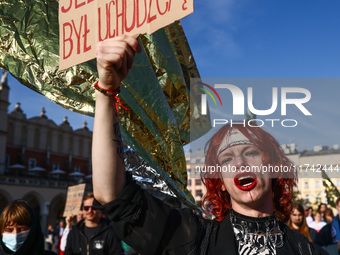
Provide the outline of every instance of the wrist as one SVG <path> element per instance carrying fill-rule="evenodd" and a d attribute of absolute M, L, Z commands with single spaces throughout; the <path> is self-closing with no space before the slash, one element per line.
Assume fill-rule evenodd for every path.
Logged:
<path fill-rule="evenodd" d="M 116 102 L 116 97 L 114 96 L 108 96 L 104 94 L 97 90 L 95 90 L 95 97 L 96 101 L 98 100 L 103 102 L 114 103 Z"/>
<path fill-rule="evenodd" d="M 98 83 L 100 82 L 98 81 L 93 85 L 95 89 L 106 96 L 113 97 L 117 96 L 117 95 L 120 91 L 120 86 L 116 87 L 118 88 L 112 89 L 107 89 L 102 86 L 103 85 Z"/>
<path fill-rule="evenodd" d="M 119 112 L 118 105 L 118 104 L 125 110 L 129 111 L 129 109 L 123 105 L 118 97 L 118 93 L 120 92 L 120 86 L 116 89 L 108 89 L 102 88 L 99 84 L 99 82 L 98 82 L 94 84 L 95 92 L 96 102 L 99 101 L 106 102 L 110 104 L 113 103 L 117 111 L 117 113 Z"/>

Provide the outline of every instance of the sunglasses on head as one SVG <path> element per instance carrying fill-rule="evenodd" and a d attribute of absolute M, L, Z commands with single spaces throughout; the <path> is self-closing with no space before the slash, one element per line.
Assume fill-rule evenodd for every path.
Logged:
<path fill-rule="evenodd" d="M 92 206 L 83 206 L 83 208 L 85 211 L 89 211 L 90 209 L 95 210 L 97 210 Z"/>

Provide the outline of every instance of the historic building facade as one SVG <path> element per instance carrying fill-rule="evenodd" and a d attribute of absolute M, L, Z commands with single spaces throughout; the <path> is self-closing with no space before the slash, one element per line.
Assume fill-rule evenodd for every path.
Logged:
<path fill-rule="evenodd" d="M 91 191 L 91 147 L 92 133 L 87 127 L 86 122 L 81 129 L 73 130 L 65 117 L 64 121 L 59 125 L 48 118 L 43 107 L 40 116 L 27 119 L 23 109 L 22 110 L 19 103 L 16 104 L 15 108 L 12 112 L 8 113 L 9 100 L 8 102 L 10 89 L 7 83 L 7 73 L 3 72 L 1 77 L 0 90 L 0 212 L 10 202 L 16 199 L 26 199 L 34 209 L 39 213 L 43 228 L 47 224 L 55 224 L 58 219 L 62 216 L 66 200 L 67 187 L 82 182 L 88 183 L 87 189 Z"/>
<path fill-rule="evenodd" d="M 304 150 L 301 152 L 297 152 L 297 150 L 291 148 L 296 148 L 296 144 L 291 144 L 289 145 L 284 145 L 283 148 L 286 154 L 293 162 L 296 165 L 299 172 L 298 189 L 297 187 L 298 194 L 297 198 L 303 200 L 306 205 L 316 207 L 321 203 L 327 203 L 326 192 L 323 183 L 322 172 L 326 173 L 334 185 L 338 190 L 340 187 L 340 152 L 339 145 L 335 143 L 332 147 L 326 146 L 314 146 L 313 150 Z"/>

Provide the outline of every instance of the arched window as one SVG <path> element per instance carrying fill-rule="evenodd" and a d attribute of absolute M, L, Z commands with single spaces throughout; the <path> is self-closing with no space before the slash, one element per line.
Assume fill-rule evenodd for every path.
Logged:
<path fill-rule="evenodd" d="M 309 195 L 307 194 L 305 197 L 305 201 L 306 203 L 310 203 Z"/>
<path fill-rule="evenodd" d="M 318 204 L 321 203 L 321 196 L 322 195 L 318 194 L 316 196 L 316 201 Z"/>

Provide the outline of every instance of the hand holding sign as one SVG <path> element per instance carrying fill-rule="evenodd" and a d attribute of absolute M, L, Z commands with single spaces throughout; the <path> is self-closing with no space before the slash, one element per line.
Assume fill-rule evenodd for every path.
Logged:
<path fill-rule="evenodd" d="M 60 58 L 59 69 L 61 70 L 89 60 L 95 58 L 95 46 L 97 42 L 116 37 L 123 34 L 135 36 L 145 32 L 150 34 L 155 31 L 171 23 L 184 17 L 193 12 L 193 0 L 100 0 L 60 0 L 59 4 Z"/>

